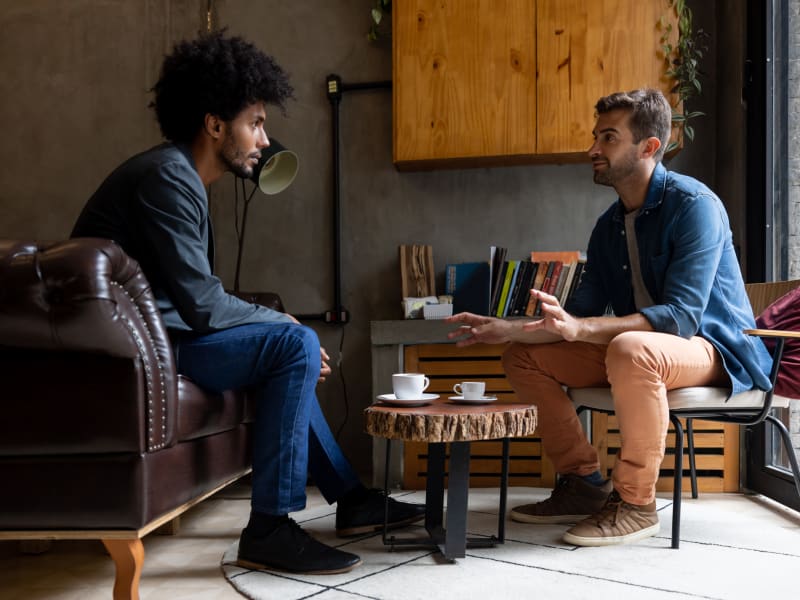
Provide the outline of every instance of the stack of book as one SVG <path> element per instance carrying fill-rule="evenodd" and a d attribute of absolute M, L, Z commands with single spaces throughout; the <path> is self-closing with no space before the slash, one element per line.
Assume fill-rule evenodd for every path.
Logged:
<path fill-rule="evenodd" d="M 556 297 L 563 307 L 577 286 L 585 263 L 579 251 L 547 252 L 532 251 L 530 259 L 520 260 L 504 260 L 497 265 L 494 271 L 492 301 L 489 314 L 499 317 L 527 316 L 532 317 L 542 315 L 538 301 L 530 295 L 530 289 L 537 289 Z"/>
<path fill-rule="evenodd" d="M 453 296 L 453 312 L 471 312 L 476 314 L 503 317 L 541 316 L 541 311 L 537 301 L 530 294 L 531 289 L 541 290 L 556 297 L 563 307 L 578 285 L 585 262 L 579 251 L 542 252 L 534 251 L 524 260 L 507 260 L 507 248 L 492 245 L 489 262 L 477 262 L 448 264 L 445 271 L 446 293 Z"/>

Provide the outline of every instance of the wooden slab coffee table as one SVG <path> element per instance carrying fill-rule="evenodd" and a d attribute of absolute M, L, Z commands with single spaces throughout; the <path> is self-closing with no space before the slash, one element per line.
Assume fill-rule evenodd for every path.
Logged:
<path fill-rule="evenodd" d="M 428 536 L 411 538 L 387 537 L 386 520 L 384 524 L 383 541 L 386 546 L 436 546 L 448 560 L 465 557 L 466 547 L 485 547 L 504 542 L 504 528 L 508 479 L 509 438 L 532 435 L 536 427 L 536 407 L 529 404 L 495 403 L 479 405 L 462 405 L 439 399 L 426 406 L 410 407 L 375 404 L 365 410 L 367 432 L 371 435 L 387 439 L 384 490 L 388 494 L 388 469 L 392 440 L 428 442 L 428 470 L 426 484 L 426 503 L 425 526 Z M 470 441 L 502 439 L 503 450 L 500 493 L 498 535 L 487 538 L 468 538 L 466 534 L 467 506 L 469 483 Z M 447 518 L 444 526 L 444 489 L 446 444 L 450 445 Z"/>

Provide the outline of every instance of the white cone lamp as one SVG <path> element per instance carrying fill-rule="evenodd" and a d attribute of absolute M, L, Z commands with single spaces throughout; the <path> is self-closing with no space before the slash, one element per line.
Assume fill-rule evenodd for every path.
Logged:
<path fill-rule="evenodd" d="M 250 178 L 265 195 L 275 195 L 286 189 L 294 180 L 299 169 L 299 161 L 298 156 L 275 139 L 271 137 L 269 146 L 261 151 L 261 156 Z M 252 198 L 252 194 L 244 200 L 243 213 L 238 238 L 239 243 L 234 282 L 234 291 L 239 292 L 239 278 L 249 203 Z"/>

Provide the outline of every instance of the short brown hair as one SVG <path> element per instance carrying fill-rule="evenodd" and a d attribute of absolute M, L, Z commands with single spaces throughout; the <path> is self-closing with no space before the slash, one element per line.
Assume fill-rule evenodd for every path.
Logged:
<path fill-rule="evenodd" d="M 630 127 L 636 143 L 648 137 L 657 137 L 661 142 L 661 146 L 654 156 L 657 162 L 661 160 L 668 144 L 671 132 L 672 112 L 671 106 L 660 90 L 649 88 L 644 88 L 626 92 L 619 92 L 600 98 L 595 106 L 596 114 L 603 114 L 616 109 L 625 109 L 631 111 L 630 122 Z"/>

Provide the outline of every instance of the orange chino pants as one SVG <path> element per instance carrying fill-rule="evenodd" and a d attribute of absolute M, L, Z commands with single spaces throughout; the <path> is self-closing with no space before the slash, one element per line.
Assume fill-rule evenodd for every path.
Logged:
<path fill-rule="evenodd" d="M 621 436 L 621 446 L 612 475 L 613 486 L 625 502 L 638 505 L 648 504 L 655 499 L 655 487 L 664 453 L 669 419 L 666 392 L 671 389 L 693 386 L 731 386 L 720 355 L 709 342 L 699 336 L 688 339 L 665 333 L 632 331 L 619 334 L 607 345 L 578 342 L 559 342 L 548 344 L 511 344 L 503 354 L 503 365 L 510 383 L 521 400 L 538 406 L 538 431 L 545 451 L 559 474 L 589 475 L 599 468 L 598 454 L 585 435 L 573 405 L 562 387 L 589 387 L 610 386 Z"/>

